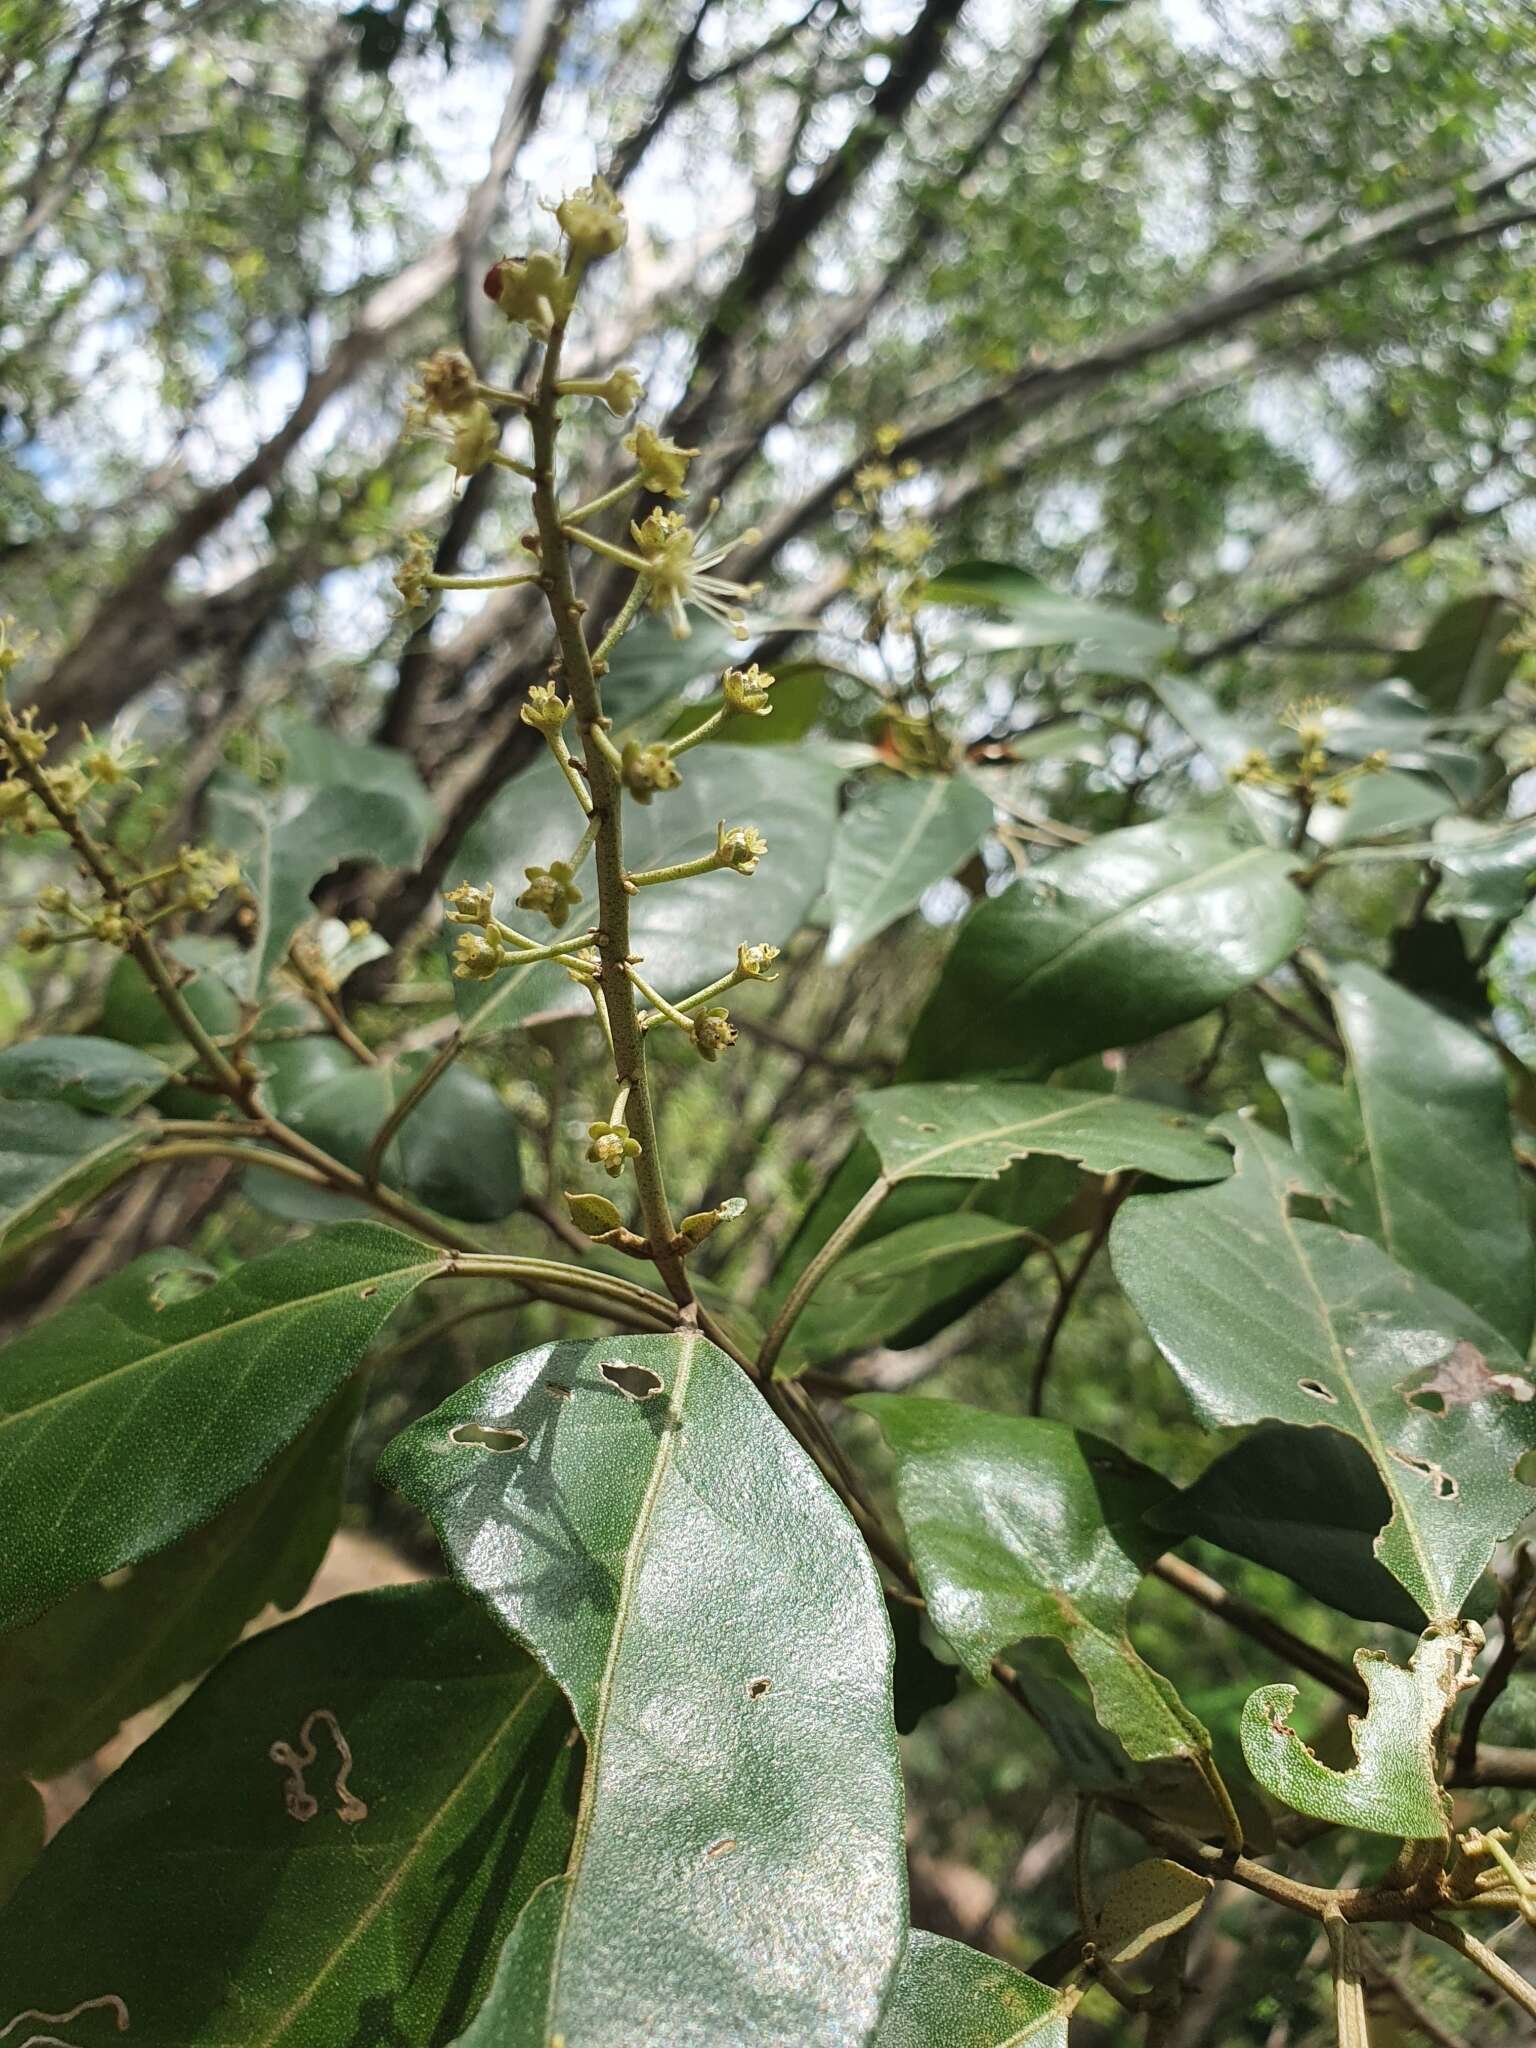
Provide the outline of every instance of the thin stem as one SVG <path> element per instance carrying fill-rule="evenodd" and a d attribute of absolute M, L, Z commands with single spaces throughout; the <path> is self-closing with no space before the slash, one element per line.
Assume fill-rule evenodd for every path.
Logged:
<path fill-rule="evenodd" d="M 1503 1636 L 1492 1663 L 1476 1688 L 1457 1741 L 1452 1782 L 1475 1782 L 1480 1732 L 1488 1712 L 1509 1684 L 1522 1653 L 1515 1621 L 1516 1609 L 1529 1577 L 1529 1552 L 1521 1548 L 1509 1583 L 1503 1589 L 1500 1602 Z"/>
<path fill-rule="evenodd" d="M 450 576 L 429 574 L 422 579 L 426 587 L 437 590 L 484 591 L 510 588 L 538 582 L 537 572 L 498 574 L 479 576 Z"/>
<path fill-rule="evenodd" d="M 362 1170 L 369 1188 L 376 1188 L 379 1184 L 388 1147 L 405 1121 L 464 1049 L 464 1038 L 461 1030 L 456 1029 L 431 1061 L 425 1066 L 398 1100 L 374 1136 Z"/>
<path fill-rule="evenodd" d="M 331 992 L 325 987 L 305 960 L 303 946 L 290 944 L 287 958 L 288 965 L 301 981 L 322 1017 L 330 1034 L 359 1061 L 366 1065 L 379 1065 L 379 1055 L 357 1035 L 335 1001 Z"/>
<path fill-rule="evenodd" d="M 666 867 L 629 874 L 628 881 L 631 889 L 660 885 L 705 875 L 715 871 L 724 865 L 716 851 L 690 861 L 678 863 Z"/>
<path fill-rule="evenodd" d="M 881 1174 L 848 1213 L 798 1275 L 766 1335 L 758 1357 L 759 1371 L 765 1378 L 769 1377 L 797 1318 L 827 1271 L 856 1239 L 881 1206 L 891 1191 L 891 1183 Z"/>
<path fill-rule="evenodd" d="M 584 813 L 590 815 L 592 808 L 589 792 L 562 733 L 549 731 L 546 735 L 551 750 L 567 782 Z"/>
<path fill-rule="evenodd" d="M 577 542 L 593 552 L 630 569 L 640 576 L 647 573 L 648 565 L 643 557 L 633 551 L 618 546 L 575 526 L 561 522 L 558 529 L 562 539 Z"/>
<path fill-rule="evenodd" d="M 1152 1574 L 1237 1631 L 1271 1650 L 1288 1665 L 1306 1673 L 1326 1685 L 1354 1709 L 1363 1711 L 1368 1702 L 1363 1682 L 1347 1667 L 1230 1592 L 1195 1567 L 1169 1553 L 1151 1567 Z"/>
<path fill-rule="evenodd" d="M 1455 1924 L 1432 1915 L 1416 1919 L 1414 1924 L 1471 1962 L 1527 2013 L 1536 2018 L 1536 1988 L 1486 1945 Z"/>
<path fill-rule="evenodd" d="M 592 661 L 595 674 L 599 676 L 605 672 L 607 657 L 629 629 L 644 604 L 650 586 L 646 577 L 637 577 L 636 581 L 610 626 L 593 650 Z"/>
<path fill-rule="evenodd" d="M 1334 1991 L 1335 2014 L 1338 2048 L 1370 2048 L 1369 2032 L 1356 1931 L 1335 1908 L 1324 1913 L 1324 1926 L 1328 1939 Z"/>
<path fill-rule="evenodd" d="M 569 528 L 609 508 L 640 489 L 643 479 L 638 470 L 630 477 L 598 496 L 562 513 L 562 524 Z"/>
<path fill-rule="evenodd" d="M 619 1301 L 637 1311 L 663 1320 L 668 1328 L 677 1327 L 678 1310 L 655 1291 L 597 1268 L 577 1268 L 568 1263 L 493 1252 L 451 1253 L 443 1272 L 462 1277 L 505 1277 L 536 1290 L 541 1284 L 558 1285 Z"/>
<path fill-rule="evenodd" d="M 1116 1211 L 1132 1190 L 1135 1175 L 1109 1177 L 1098 1217 L 1080 1256 L 1058 1291 L 1043 1337 L 1032 1375 L 1029 1396 L 1029 1413 L 1034 1416 L 1042 1415 L 1047 1382 L 1057 1341 L 1089 1269 L 1106 1239 Z"/>
<path fill-rule="evenodd" d="M 670 757 L 675 758 L 706 740 L 720 727 L 727 715 L 729 707 L 723 704 L 699 725 L 677 740 L 670 743 L 668 750 Z"/>
<path fill-rule="evenodd" d="M 629 1126 L 642 1151 L 633 1162 L 642 1215 L 654 1262 L 675 1302 L 686 1307 L 694 1300 L 682 1259 L 672 1245 L 675 1230 L 665 1189 L 647 1077 L 645 1045 L 626 968 L 630 952 L 629 895 L 624 872 L 621 811 L 623 791 L 614 766 L 597 738 L 604 715 L 599 684 L 582 625 L 582 610 L 573 584 L 569 546 L 557 496 L 556 447 L 559 429 L 559 364 L 565 334 L 563 321 L 552 329 L 545 351 L 537 392 L 529 411 L 535 473 L 533 503 L 541 550 L 542 583 L 558 641 L 565 678 L 580 724 L 593 817 L 597 820 L 596 863 L 600 919 L 598 984 L 603 995 L 617 1081 L 631 1083 Z M 646 563 L 601 544 L 596 550 L 643 574 Z"/>
<path fill-rule="evenodd" d="M 692 1036 L 693 1027 L 689 1018 L 655 990 L 640 976 L 632 961 L 628 966 L 628 977 L 633 986 L 646 1001 L 652 1004 L 658 1016 L 672 1022 L 687 1035 Z M 642 1028 L 647 1020 L 642 1020 Z"/>

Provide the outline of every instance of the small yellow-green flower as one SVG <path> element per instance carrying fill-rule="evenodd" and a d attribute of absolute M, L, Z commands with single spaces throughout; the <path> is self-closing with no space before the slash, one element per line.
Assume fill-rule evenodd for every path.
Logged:
<path fill-rule="evenodd" d="M 501 948 L 479 931 L 464 931 L 458 937 L 454 951 L 453 973 L 456 979 L 487 980 L 493 977 L 501 967 L 504 957 Z"/>
<path fill-rule="evenodd" d="M 530 687 L 527 700 L 520 709 L 519 717 L 525 724 L 550 736 L 559 734 L 571 712 L 571 704 L 560 697 L 557 687 L 553 684 L 540 684 Z"/>
<path fill-rule="evenodd" d="M 776 980 L 777 976 L 769 971 L 773 962 L 778 958 L 780 949 L 765 943 L 757 945 L 739 945 L 737 953 L 737 972 L 745 979 Z"/>
<path fill-rule="evenodd" d="M 728 1010 L 721 1006 L 705 1010 L 694 1019 L 693 1039 L 696 1049 L 705 1060 L 713 1063 L 721 1052 L 729 1049 L 736 1041 L 738 1033 L 730 1022 Z"/>
<path fill-rule="evenodd" d="M 657 792 L 670 790 L 681 784 L 682 776 L 664 743 L 641 744 L 635 741 L 628 741 L 622 751 L 621 776 L 625 786 L 640 804 L 649 804 Z"/>
<path fill-rule="evenodd" d="M 475 402 L 478 382 L 474 366 L 467 355 L 458 349 L 446 348 L 437 351 L 420 366 L 421 392 L 428 405 L 443 414 L 457 414 L 468 410 Z"/>
<path fill-rule="evenodd" d="M 518 907 L 545 916 L 554 928 L 559 929 L 567 922 L 571 909 L 582 901 L 582 892 L 575 882 L 569 864 L 556 861 L 547 867 L 531 866 L 524 869 L 528 884 L 516 900 Z"/>
<path fill-rule="evenodd" d="M 763 673 L 754 662 L 747 669 L 727 668 L 722 678 L 722 690 L 727 707 L 734 712 L 760 717 L 769 715 L 772 709 L 768 695 L 777 680 L 771 673 Z"/>
<path fill-rule="evenodd" d="M 720 865 L 749 876 L 755 873 L 759 859 L 768 852 L 767 842 L 755 828 L 748 826 L 726 828 L 722 822 L 717 828 L 717 859 Z"/>
<path fill-rule="evenodd" d="M 643 423 L 625 438 L 623 445 L 635 458 L 645 490 L 676 500 L 686 495 L 686 480 L 689 463 L 701 452 L 695 448 L 684 448 Z"/>
<path fill-rule="evenodd" d="M 621 1175 L 628 1160 L 640 1156 L 642 1147 L 630 1134 L 626 1125 L 597 1121 L 588 1125 L 590 1143 L 585 1154 L 589 1162 L 600 1166 L 614 1179 Z"/>
<path fill-rule="evenodd" d="M 494 885 L 477 887 L 465 881 L 445 894 L 448 921 L 457 924 L 471 924 L 485 927 L 490 924 L 493 912 Z"/>
<path fill-rule="evenodd" d="M 621 248 L 627 238 L 627 224 L 623 204 L 606 180 L 598 176 L 588 185 L 566 196 L 555 208 L 555 214 L 573 249 L 590 260 L 596 260 Z"/>

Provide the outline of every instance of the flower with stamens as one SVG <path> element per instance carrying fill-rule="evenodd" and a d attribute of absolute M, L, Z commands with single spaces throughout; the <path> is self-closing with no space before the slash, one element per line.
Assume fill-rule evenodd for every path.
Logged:
<path fill-rule="evenodd" d="M 760 717 L 770 715 L 772 709 L 768 695 L 777 680 L 772 674 L 762 672 L 754 662 L 747 669 L 727 668 L 722 678 L 722 689 L 726 705 L 733 712 Z"/>
<path fill-rule="evenodd" d="M 717 828 L 716 858 L 718 865 L 749 876 L 755 873 L 759 860 L 767 851 L 767 842 L 755 828 L 749 826 L 725 827 L 722 821 Z"/>
<path fill-rule="evenodd" d="M 551 683 L 532 685 L 527 700 L 520 709 L 519 715 L 522 722 L 552 738 L 560 733 L 571 712 L 571 704 L 560 697 L 557 687 Z"/>
<path fill-rule="evenodd" d="M 446 918 L 451 923 L 489 927 L 493 914 L 494 884 L 479 889 L 466 881 L 445 893 Z"/>
<path fill-rule="evenodd" d="M 624 205 L 606 180 L 597 175 L 589 185 L 566 196 L 554 209 L 556 218 L 575 252 L 592 262 L 621 248 L 628 236 Z"/>
<path fill-rule="evenodd" d="M 626 742 L 622 752 L 621 779 L 632 796 L 641 804 L 649 804 L 657 792 L 673 789 L 681 784 L 682 776 L 664 743 L 641 744 L 633 740 Z"/>
<path fill-rule="evenodd" d="M 137 790 L 140 785 L 132 779 L 132 770 L 151 765 L 136 742 L 96 741 L 88 726 L 81 725 L 83 751 L 80 758 L 80 766 L 93 782 L 106 787 L 124 786 Z"/>
<path fill-rule="evenodd" d="M 749 529 L 736 540 L 698 552 L 700 538 L 681 515 L 656 509 L 641 523 L 632 523 L 631 531 L 640 559 L 639 566 L 650 582 L 650 608 L 668 618 L 674 639 L 686 639 L 692 631 L 684 608 L 690 604 L 732 629 L 737 638 L 747 638 L 741 601 L 755 596 L 761 585 L 747 585 L 709 573 L 739 545 L 755 543 L 761 537 L 756 529 Z"/>
<path fill-rule="evenodd" d="M 642 484 L 647 491 L 672 499 L 678 499 L 686 495 L 686 480 L 689 463 L 701 452 L 696 448 L 684 448 L 642 423 L 624 439 L 623 446 L 635 459 L 640 471 Z"/>
<path fill-rule="evenodd" d="M 566 863 L 557 861 L 547 867 L 531 866 L 524 869 L 528 885 L 516 899 L 517 907 L 545 916 L 556 930 L 567 922 L 571 909 L 582 901 L 582 892 L 575 883 L 571 868 Z"/>
<path fill-rule="evenodd" d="M 503 963 L 504 955 L 499 944 L 478 931 L 464 931 L 458 937 L 454 951 L 453 972 L 455 978 L 470 980 L 489 980 L 498 972 Z"/>
<path fill-rule="evenodd" d="M 769 971 L 772 962 L 778 958 L 780 949 L 775 946 L 766 943 L 757 945 L 739 945 L 737 953 L 737 972 L 743 979 L 776 980 L 777 975 Z"/>
<path fill-rule="evenodd" d="M 588 1161 L 601 1167 L 614 1179 L 621 1175 L 628 1160 L 640 1156 L 642 1148 L 624 1124 L 596 1121 L 588 1125 L 590 1141 L 586 1154 Z"/>
<path fill-rule="evenodd" d="M 467 410 L 475 403 L 478 381 L 474 367 L 468 356 L 461 350 L 445 348 L 437 351 L 420 366 L 420 392 L 427 405 L 436 411 L 445 414 L 458 414 Z"/>
<path fill-rule="evenodd" d="M 694 1019 L 692 1036 L 695 1047 L 702 1058 L 712 1064 L 722 1051 L 728 1050 L 736 1041 L 738 1033 L 729 1020 L 729 1012 L 724 1006 L 717 1006 L 705 1010 Z"/>

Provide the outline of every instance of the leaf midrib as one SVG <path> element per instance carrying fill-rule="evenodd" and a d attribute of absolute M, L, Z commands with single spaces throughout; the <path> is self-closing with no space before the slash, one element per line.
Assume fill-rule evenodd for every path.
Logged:
<path fill-rule="evenodd" d="M 1030 1118 L 1018 1119 L 948 1141 L 910 1159 L 894 1172 L 888 1172 L 887 1177 L 895 1181 L 921 1174 L 935 1160 L 969 1147 L 1042 1130 L 1054 1124 L 1077 1117 L 1093 1118 L 1109 1106 L 1124 1106 L 1125 1099 L 1117 1096 L 1090 1096 L 1088 1100 Z M 1031 1148 L 1023 1147 L 1025 1156 Z"/>
<path fill-rule="evenodd" d="M 374 1278 L 382 1285 L 414 1276 L 424 1277 L 439 1268 L 440 1261 L 434 1260 L 392 1269 L 380 1274 L 360 1275 L 327 1290 L 272 1304 L 225 1324 L 205 1330 L 160 1349 L 145 1353 L 89 1380 L 78 1383 L 29 1406 L 0 1414 L 0 1433 L 15 1424 L 29 1423 L 47 1410 L 78 1397 L 89 1398 L 111 1382 L 140 1368 L 158 1368 L 181 1352 L 246 1330 L 272 1317 L 318 1307 L 341 1296 L 351 1294 Z"/>
<path fill-rule="evenodd" d="M 877 882 L 870 901 L 875 905 L 890 900 L 893 894 L 892 881 L 926 828 L 935 806 L 942 808 L 949 783 L 941 778 L 925 797 L 910 827 L 881 871 L 877 865 Z M 861 924 L 868 924 L 870 912 L 867 907 L 863 920 L 853 916 L 838 922 L 846 931 L 859 932 Z"/>

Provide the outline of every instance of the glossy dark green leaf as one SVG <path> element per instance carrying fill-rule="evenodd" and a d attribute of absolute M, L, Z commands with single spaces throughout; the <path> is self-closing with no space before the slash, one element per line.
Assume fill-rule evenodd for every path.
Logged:
<path fill-rule="evenodd" d="M 580 1754 L 560 1692 L 457 1587 L 441 1582 L 363 1593 L 328 1603 L 237 1648 L 59 1834 L 0 1919 L 0 2010 L 66 2011 L 85 1995 L 116 1994 L 126 2005 L 135 2048 L 239 2042 L 273 2048 L 330 2048 L 361 2041 L 442 2045 L 474 2014 L 501 1942 L 526 1898 L 563 1868 L 572 1837 Z M 316 1752 L 298 1787 L 270 1753 L 273 1743 Z M 337 1729 L 351 1752 L 344 1790 L 367 1810 L 344 1820 Z M 307 1821 L 288 1811 L 287 1793 L 302 1790 L 317 1806 Z"/>
<path fill-rule="evenodd" d="M 265 988 L 300 927 L 314 914 L 310 895 L 319 881 L 351 858 L 393 866 L 413 865 L 425 844 L 425 829 L 412 803 L 388 790 L 339 784 L 285 790 L 274 796 L 226 783 L 213 791 L 213 826 L 221 842 L 239 857 L 245 877 L 258 903 L 255 940 L 244 962 L 243 989 L 252 997 Z"/>
<path fill-rule="evenodd" d="M 1403 1268 L 1367 1239 L 1288 1214 L 1292 1194 L 1319 1191 L 1296 1154 L 1244 1117 L 1222 1123 L 1237 1151 L 1234 1176 L 1214 1187 L 1132 1199 L 1118 1214 L 1109 1240 L 1115 1271 L 1205 1424 L 1223 1428 L 1267 1420 L 1340 1429 L 1365 1445 L 1394 1509 L 1376 1544 L 1377 1555 L 1431 1620 L 1453 1618 L 1500 1540 L 1529 1512 L 1534 1496 L 1513 1477 L 1516 1464 L 1536 1443 L 1536 1403 L 1519 1354 L 1471 1309 Z"/>
<path fill-rule="evenodd" d="M 669 998 L 684 996 L 731 970 L 741 943 L 783 944 L 802 926 L 825 886 L 835 826 L 840 768 L 819 753 L 773 747 L 704 746 L 682 758 L 683 785 L 625 811 L 625 861 L 633 872 L 695 859 L 714 849 L 718 822 L 755 825 L 769 843 L 755 876 L 718 872 L 639 892 L 631 904 L 632 950 L 644 959 L 644 977 Z M 541 761 L 509 784 L 465 839 L 454 873 L 497 888 L 497 911 L 519 929 L 546 942 L 551 928 L 515 910 L 527 866 L 566 858 L 581 833 L 581 819 L 570 791 L 552 761 Z M 454 981 L 460 1014 L 480 1028 L 511 1026 L 537 1014 L 591 1015 L 590 1003 L 557 964 L 542 963 L 483 982 Z M 572 913 L 568 929 L 578 933 L 595 915 L 595 885 L 590 860 L 577 878 L 587 897 Z"/>
<path fill-rule="evenodd" d="M 914 1930 L 908 1940 L 899 1973 L 873 2048 L 1025 2048 L 1068 2048 L 1068 2017 L 1077 1997 L 1041 1984 L 999 1960 L 951 1939 Z"/>
<path fill-rule="evenodd" d="M 889 1701 L 890 1637 L 878 1580 L 853 1522 L 741 1372 L 703 1339 L 679 1336 L 549 1345 L 486 1373 L 389 1446 L 380 1472 L 431 1516 L 452 1566 L 532 1648 L 567 1691 L 587 1739 L 590 1770 L 571 1871 L 523 1914 L 468 2043 L 631 2048 L 643 2042 L 839 2048 L 871 2034 L 900 1953 L 905 1924 L 900 1789 Z"/>
<path fill-rule="evenodd" d="M 971 857 L 994 821 L 991 801 L 967 779 L 937 776 L 920 779 L 889 777 L 863 788 L 839 821 L 827 884 L 832 923 L 827 957 L 832 963 L 846 958 L 916 906 L 925 892 Z"/>
<path fill-rule="evenodd" d="M 0 1095 L 0 1254 L 14 1253 L 47 1232 L 64 1226 L 82 1206 L 131 1169 L 138 1153 L 153 1137 L 153 1128 L 82 1112 L 61 1101 L 16 1100 Z"/>
<path fill-rule="evenodd" d="M 1361 1620 L 1383 1622 L 1417 1632 L 1424 1621 L 1412 1599 L 1375 1556 L 1375 1540 L 1393 1507 L 1367 1451 L 1354 1439 L 1334 1430 L 1268 1423 L 1213 1460 L 1195 1482 L 1152 1511 L 1149 1523 L 1172 1537 L 1198 1537 L 1283 1574 L 1327 1605 Z"/>
<path fill-rule="evenodd" d="M 1067 644 L 1076 646 L 1078 666 L 1138 677 L 1154 670 L 1173 645 L 1175 635 L 1162 623 L 1125 609 L 1054 591 L 1027 571 L 1006 565 L 974 560 L 955 564 L 927 582 L 922 593 L 925 603 L 983 607 L 1000 615 L 1005 624 L 973 630 L 962 644 L 986 651 Z"/>
<path fill-rule="evenodd" d="M 0 1490 L 6 1502 L 6 1543 L 0 1559 L 0 1627 L 29 1621 L 74 1588 L 151 1555 L 209 1519 L 252 1482 L 342 1384 L 387 1316 L 421 1281 L 442 1268 L 439 1255 L 409 1238 L 371 1224 L 345 1224 L 253 1260 L 189 1297 L 176 1285 L 170 1300 L 159 1284 L 185 1271 L 179 1256 L 147 1255 L 8 1346 L 0 1357 Z"/>
<path fill-rule="evenodd" d="M 1326 1190 L 1324 1198 L 1331 1219 L 1344 1228 L 1381 1241 L 1382 1232 L 1374 1178 L 1357 1099 L 1352 1088 L 1316 1079 L 1301 1063 L 1281 1056 L 1264 1057 L 1264 1074 L 1282 1100 L 1293 1147 Z"/>
<path fill-rule="evenodd" d="M 1009 1417 L 922 1396 L 868 1394 L 852 1403 L 875 1417 L 895 1455 L 897 1500 L 931 1619 L 977 1679 L 987 1680 L 992 1658 L 1021 1639 L 1060 1641 L 1092 1690 L 1096 1715 L 1136 1760 L 1197 1754 L 1208 1748 L 1208 1737 L 1167 1680 L 1140 1659 L 1126 1633 L 1126 1611 L 1148 1564 L 1163 1546 L 1144 1519 L 1171 1492 L 1166 1481 L 1099 1438 L 1040 1418 Z"/>
<path fill-rule="evenodd" d="M 1468 1303 L 1523 1353 L 1528 1345 L 1536 1312 L 1536 1264 L 1513 1152 L 1502 1065 L 1485 1041 L 1360 962 L 1337 967 L 1331 977 L 1336 1018 L 1348 1052 L 1380 1226 L 1371 1232 L 1400 1263 Z"/>
<path fill-rule="evenodd" d="M 1296 944 L 1305 923 L 1305 902 L 1287 879 L 1294 857 L 1264 847 L 1239 845 L 1211 818 L 1190 816 L 1114 832 L 1041 863 L 1003 893 L 980 904 L 966 920 L 913 1035 L 902 1078 L 913 1080 L 1006 1069 L 1032 1079 L 1087 1053 L 1148 1038 L 1176 1024 L 1199 1016 L 1277 964 Z"/>
<path fill-rule="evenodd" d="M 522 1191 L 518 1122 L 489 1081 L 457 1062 L 439 1078 L 401 1127 L 386 1152 L 381 1178 L 387 1186 L 407 1193 L 440 1214 L 468 1222 L 497 1222 L 516 1210 Z M 374 1137 L 398 1101 L 433 1057 L 425 1051 L 373 1066 L 351 1065 L 351 1071 L 320 1078 L 287 1102 L 286 1118 L 301 1134 L 356 1170 L 364 1168 Z M 266 1206 L 279 1206 L 275 1189 L 266 1190 Z"/>
<path fill-rule="evenodd" d="M 1439 710 L 1471 709 L 1494 701 L 1519 659 L 1519 652 L 1507 643 L 1520 614 L 1501 593 L 1484 591 L 1453 602 L 1433 620 L 1418 648 L 1398 657 L 1396 670 L 1430 704 Z"/>
<path fill-rule="evenodd" d="M 258 1480 L 204 1526 L 142 1562 L 71 1593 L 28 1626 L 0 1636 L 0 1761 L 37 1779 L 55 1776 L 101 1747 L 127 1718 L 211 1667 L 263 1607 L 292 1608 L 307 1590 L 338 1522 L 347 1445 L 358 1404 L 346 1389 L 275 1460 Z"/>
<path fill-rule="evenodd" d="M 1435 918 L 1455 916 L 1503 922 L 1522 914 L 1536 891 L 1536 819 L 1490 829 L 1465 819 L 1447 820 L 1437 830 L 1430 852 L 1442 875 L 1428 909 Z"/>
<path fill-rule="evenodd" d="M 1203 1137 L 1201 1121 L 1163 1106 L 1127 1097 L 1021 1083 L 986 1081 L 903 1085 L 858 1097 L 855 1113 L 879 1156 L 881 1171 L 894 1183 L 914 1177 L 952 1177 L 970 1180 L 994 1177 L 1014 1160 L 1040 1153 L 1072 1159 L 1096 1174 L 1133 1170 L 1174 1182 L 1222 1179 L 1231 1168 L 1226 1149 Z"/>
<path fill-rule="evenodd" d="M 811 1365 L 882 1345 L 919 1320 L 929 1329 L 934 1312 L 946 1311 L 937 1327 L 961 1313 L 979 1283 L 990 1289 L 1029 1254 L 1031 1235 L 1004 1220 L 973 1209 L 956 1209 L 909 1223 L 845 1254 L 821 1282 L 793 1327 L 777 1365 L 777 1376 L 790 1377 Z"/>
<path fill-rule="evenodd" d="M 1346 847 L 1423 829 L 1455 809 L 1455 799 L 1446 789 L 1425 776 L 1391 768 L 1362 777 L 1347 785 L 1348 803 L 1342 806 L 1319 806 L 1310 816 L 1308 828 L 1311 837 L 1326 847 Z"/>
<path fill-rule="evenodd" d="M 233 940 L 190 933 L 167 943 L 162 949 L 186 975 L 179 989 L 192 1013 L 206 1029 L 217 1036 L 234 1032 L 240 1020 L 240 1005 L 230 979 L 244 973 L 242 950 Z M 101 1031 L 108 1037 L 130 1046 L 153 1048 L 182 1045 L 182 1038 L 137 962 L 125 955 L 113 968 L 103 996 Z"/>
<path fill-rule="evenodd" d="M 0 1049 L 0 1095 L 15 1100 L 61 1101 L 81 1111 L 122 1114 L 141 1105 L 173 1076 L 164 1062 L 138 1049 L 107 1038 L 80 1036 L 45 1036 Z"/>
<path fill-rule="evenodd" d="M 46 1821 L 42 1799 L 35 1786 L 25 1779 L 0 1777 L 0 1908 L 4 1905 L 42 1852 Z"/>

